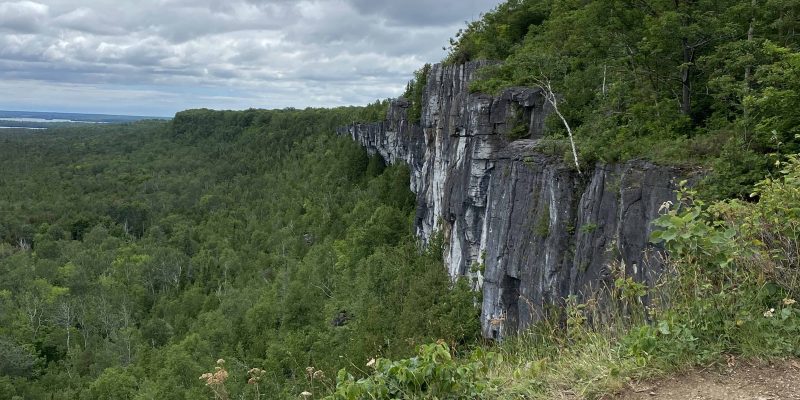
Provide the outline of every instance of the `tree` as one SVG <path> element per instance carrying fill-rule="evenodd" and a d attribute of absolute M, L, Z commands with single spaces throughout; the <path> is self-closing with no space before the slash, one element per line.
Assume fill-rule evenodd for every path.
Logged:
<path fill-rule="evenodd" d="M 104 370 L 102 374 L 90 385 L 88 391 L 89 399 L 96 400 L 130 400 L 134 399 L 138 391 L 138 386 L 136 378 L 125 369 L 117 367 L 113 367 Z"/>
<path fill-rule="evenodd" d="M 77 312 L 76 308 L 77 308 L 73 301 L 70 297 L 62 297 L 58 302 L 53 313 L 53 322 L 65 331 L 66 341 L 66 348 L 69 353 L 70 343 L 71 334 L 75 321 Z"/>
<path fill-rule="evenodd" d="M 543 92 L 546 100 L 552 105 L 553 109 L 565 127 L 567 131 L 573 157 L 576 169 L 579 174 L 582 174 L 580 169 L 577 152 L 573 136 L 572 130 L 566 119 L 560 111 L 558 106 L 557 95 L 553 90 L 549 79 L 545 78 L 540 78 L 537 85 Z"/>

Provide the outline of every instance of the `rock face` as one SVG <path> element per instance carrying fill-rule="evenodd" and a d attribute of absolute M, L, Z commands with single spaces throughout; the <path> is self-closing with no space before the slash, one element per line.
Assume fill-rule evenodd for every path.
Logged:
<path fill-rule="evenodd" d="M 499 338 L 514 333 L 543 317 L 547 304 L 560 304 L 570 294 L 584 294 L 613 280 L 611 265 L 640 281 L 651 281 L 658 272 L 658 263 L 645 256 L 652 222 L 662 202 L 673 199 L 673 178 L 681 174 L 677 170 L 640 161 L 611 165 L 598 164 L 581 176 L 560 158 L 542 152 L 545 118 L 551 110 L 538 89 L 511 87 L 496 97 L 468 92 L 468 83 L 486 62 L 472 62 L 456 66 L 433 65 L 423 95 L 423 108 L 420 124 L 411 124 L 406 118 L 409 102 L 401 98 L 391 102 L 386 121 L 372 124 L 355 124 L 338 130 L 364 145 L 370 154 L 380 154 L 388 163 L 405 162 L 411 170 L 410 188 L 417 196 L 416 231 L 426 244 L 435 232 L 440 231 L 445 237 L 445 264 L 452 278 L 467 275 L 477 278 L 477 288 L 483 291 L 482 328 L 484 337 Z"/>

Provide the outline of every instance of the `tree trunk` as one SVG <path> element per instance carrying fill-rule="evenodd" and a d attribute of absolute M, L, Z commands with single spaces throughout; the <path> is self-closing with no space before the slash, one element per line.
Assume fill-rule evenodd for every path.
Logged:
<path fill-rule="evenodd" d="M 680 76 L 682 91 L 680 105 L 681 103 L 681 113 L 685 115 L 689 115 L 691 111 L 691 88 L 690 84 L 691 74 L 691 64 L 693 57 L 693 50 L 689 43 L 689 38 L 683 37 L 681 41 L 683 63 L 681 67 L 681 76 Z M 687 28 L 690 23 L 688 15 L 684 13 L 681 18 L 681 23 L 683 28 Z M 680 0 L 674 0 L 675 12 L 681 13 L 682 4 Z"/>
<path fill-rule="evenodd" d="M 546 77 L 541 79 L 538 85 L 545 92 L 544 94 L 546 99 L 552 106 L 554 111 L 561 120 L 567 131 L 570 143 L 576 169 L 578 174 L 582 175 L 580 168 L 575 144 L 572 131 L 570 126 L 565 118 L 561 113 L 558 107 L 556 94 L 553 90 L 549 80 Z"/>
<path fill-rule="evenodd" d="M 755 14 L 756 0 L 751 0 L 751 18 L 748 29 L 747 34 L 747 41 L 752 42 L 754 35 Z M 750 88 L 750 84 L 752 65 L 747 65 L 745 69 L 745 84 L 748 89 Z"/>
<path fill-rule="evenodd" d="M 693 52 L 688 43 L 688 39 L 684 38 L 682 39 L 683 49 L 683 60 L 684 64 L 682 68 L 681 80 L 682 88 L 681 111 L 684 115 L 689 115 L 691 111 L 691 65 L 693 56 Z"/>

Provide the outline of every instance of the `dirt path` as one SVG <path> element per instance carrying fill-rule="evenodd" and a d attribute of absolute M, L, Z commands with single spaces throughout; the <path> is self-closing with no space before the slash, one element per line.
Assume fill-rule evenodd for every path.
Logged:
<path fill-rule="evenodd" d="M 700 370 L 654 382 L 643 382 L 631 385 L 631 389 L 613 398 L 628 400 L 679 400 L 683 399 L 690 400 L 800 400 L 800 360 L 788 360 L 767 364 L 737 363 L 731 367 L 714 370 Z"/>

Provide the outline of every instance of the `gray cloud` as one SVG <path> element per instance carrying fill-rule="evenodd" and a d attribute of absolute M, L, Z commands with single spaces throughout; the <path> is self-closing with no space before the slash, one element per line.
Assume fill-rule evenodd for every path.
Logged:
<path fill-rule="evenodd" d="M 463 23 L 494 7 L 500 0 L 377 1 L 373 0 L 153 0 L 96 0 L 90 3 L 76 0 L 0 1 L 0 109 L 51 109 L 116 112 L 136 114 L 143 110 L 165 116 L 183 108 L 199 106 L 217 108 L 333 106 L 347 104 L 359 104 L 399 94 L 412 71 L 426 62 L 436 62 L 444 55 L 441 48 Z"/>
<path fill-rule="evenodd" d="M 48 6 L 30 1 L 16 1 L 14 2 L 4 2 L 0 3 L 0 29 L 7 31 L 21 33 L 35 33 L 41 30 L 48 14 Z"/>
<path fill-rule="evenodd" d="M 392 24 L 403 26 L 437 26 L 465 21 L 465 20 L 478 17 L 478 13 L 487 11 L 497 2 L 490 2 L 478 0 L 438 0 L 434 1 L 422 0 L 388 1 L 360 0 L 352 0 L 353 5 L 358 9 L 366 14 L 384 18 Z M 463 12 L 471 10 L 472 14 Z"/>

